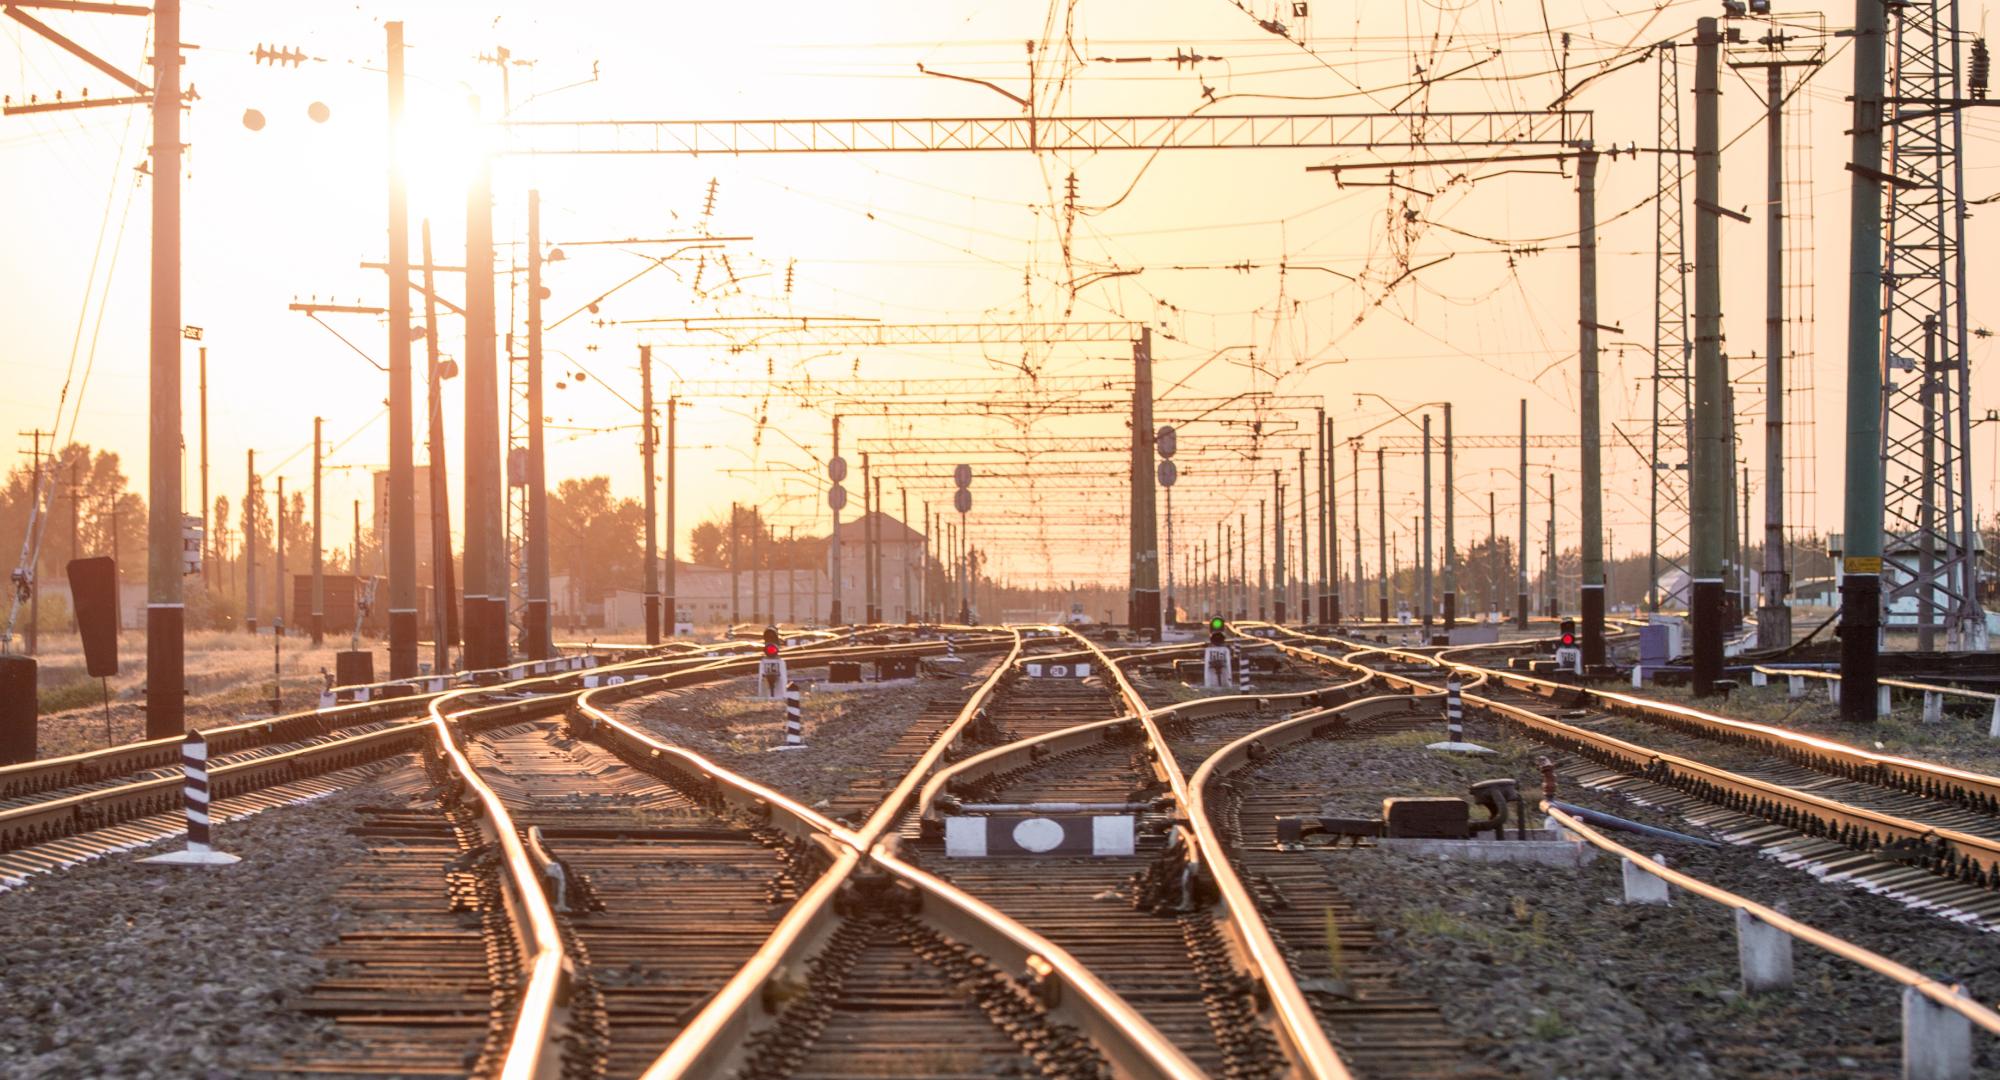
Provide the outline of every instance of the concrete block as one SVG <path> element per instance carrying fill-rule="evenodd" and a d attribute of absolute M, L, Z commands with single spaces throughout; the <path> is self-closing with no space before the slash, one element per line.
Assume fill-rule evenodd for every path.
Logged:
<path fill-rule="evenodd" d="M 1736 910 L 1735 917 L 1738 940 L 1742 988 L 1747 994 L 1786 990 L 1793 986 L 1793 940 L 1789 934 L 1764 922 L 1748 911 Z"/>
<path fill-rule="evenodd" d="M 1971 1021 L 1963 1015 L 1934 1002 L 1914 987 L 1904 989 L 1902 1001 L 1903 1033 L 1903 1080 L 1967 1080 L 1972 1074 Z"/>
<path fill-rule="evenodd" d="M 1802 697 L 1807 693 L 1805 689 L 1806 679 L 1802 675 L 1793 674 L 1788 676 L 1788 697 L 1794 699 Z"/>
<path fill-rule="evenodd" d="M 1942 711 L 1943 695 L 1933 691 L 1924 691 L 1923 695 L 1922 722 L 1928 724 L 1938 723 L 1942 721 Z"/>
<path fill-rule="evenodd" d="M 1841 684 L 1838 679 L 1824 680 L 1828 691 L 1828 699 L 1830 703 L 1838 705 L 1840 700 L 1840 692 Z"/>
<path fill-rule="evenodd" d="M 1644 686 L 1644 674 L 1645 670 L 1643 664 L 1636 664 L 1632 670 L 1632 688 L 1641 690 Z"/>
<path fill-rule="evenodd" d="M 1887 718 L 1892 713 L 1892 689 L 1885 685 L 1877 685 L 1877 716 Z"/>
<path fill-rule="evenodd" d="M 1668 882 L 1641 868 L 1629 859 L 1622 859 L 1621 864 L 1624 889 L 1624 901 L 1629 904 L 1665 905 L 1671 903 Z M 1664 859 L 1656 854 L 1654 860 L 1664 866 Z"/>
<path fill-rule="evenodd" d="M 1497 863 L 1521 863 L 1560 867 L 1579 867 L 1595 860 L 1597 849 L 1577 838 L 1544 830 L 1531 830 L 1527 840 L 1400 838 L 1383 838 L 1374 842 L 1382 848 L 1412 855 L 1435 857 L 1440 860 Z"/>

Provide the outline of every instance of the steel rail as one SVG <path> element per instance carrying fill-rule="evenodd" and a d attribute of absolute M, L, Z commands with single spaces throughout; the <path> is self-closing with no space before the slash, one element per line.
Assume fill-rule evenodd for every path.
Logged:
<path fill-rule="evenodd" d="M 720 1074 L 752 1028 L 751 1012 L 771 980 L 801 961 L 823 941 L 834 915 L 835 900 L 866 860 L 938 903 L 926 909 L 926 918 L 964 944 L 1014 971 L 1039 990 L 1046 1006 L 1076 1022 L 1128 1075 L 1149 1080 L 1198 1080 L 1204 1074 L 1146 1020 L 1064 949 L 945 881 L 901 861 L 877 839 L 895 821 L 914 788 L 1002 682 L 1011 665 L 1002 662 L 980 686 L 957 717 L 859 831 L 848 829 L 803 804 L 682 748 L 663 743 L 602 710 L 598 702 L 641 695 L 659 687 L 640 682 L 597 688 L 579 695 L 575 711 L 589 721 L 592 737 L 608 734 L 656 759 L 669 759 L 714 785 L 725 807 L 817 834 L 839 846 L 832 864 L 793 905 L 758 952 L 713 997 L 643 1075 L 650 1080 Z M 1008 658 L 1017 657 L 1023 638 L 1015 631 Z"/>
<path fill-rule="evenodd" d="M 1192 833 L 1185 838 L 1191 861 L 1207 867 L 1254 975 L 1260 980 L 1277 1013 L 1282 1040 L 1305 1075 L 1321 1080 L 1346 1080 L 1351 1074 L 1324 1032 L 1248 892 L 1230 865 L 1226 848 L 1212 828 L 1191 816 L 1194 805 L 1186 778 L 1156 720 L 1159 711 L 1147 705 L 1121 669 L 1083 636 L 1065 627 L 1066 632 L 1103 659 L 1131 713 L 1139 721 L 1153 750 L 1154 768 L 1169 785 L 1175 804 L 1188 819 L 1176 824 Z"/>
<path fill-rule="evenodd" d="M 1480 695 L 1465 694 L 1466 703 L 1562 741 L 1569 749 L 1672 787 L 1677 780 L 1707 797 L 1756 815 L 1866 851 L 1896 841 L 1910 842 L 1927 853 L 1934 873 L 1988 887 L 2000 885 L 2000 841 L 1850 805 L 1785 786 L 1748 777 L 1686 757 L 1661 752 Z M 1559 690 L 1629 701 L 1654 709 L 1699 714 L 1693 710 L 1530 679 Z M 1371 671 L 1346 657 L 1330 657 L 1288 646 L 1289 651 L 1356 670 Z M 1506 686 L 1516 681 L 1511 674 L 1427 660 L 1436 667 L 1490 674 Z M 1376 671 L 1375 676 L 1393 683 L 1437 689 L 1410 676 Z M 1367 651 L 1427 661 L 1415 654 L 1371 648 Z"/>

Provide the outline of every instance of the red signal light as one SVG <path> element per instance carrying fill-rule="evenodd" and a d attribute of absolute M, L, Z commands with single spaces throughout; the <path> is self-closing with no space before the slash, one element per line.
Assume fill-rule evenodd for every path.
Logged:
<path fill-rule="evenodd" d="M 764 655 L 768 657 L 776 657 L 779 652 L 779 646 L 775 644 L 766 644 L 764 647 Z"/>
<path fill-rule="evenodd" d="M 1572 647 L 1575 643 L 1575 635 L 1570 633 L 1566 633 L 1561 636 L 1561 644 L 1565 647 Z"/>

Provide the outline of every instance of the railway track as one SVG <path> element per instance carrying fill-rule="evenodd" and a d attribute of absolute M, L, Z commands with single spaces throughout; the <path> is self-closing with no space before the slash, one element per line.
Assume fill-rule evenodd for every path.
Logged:
<path fill-rule="evenodd" d="M 1573 770 L 1586 784 L 1623 791 L 1824 876 L 1847 880 L 1925 908 L 1995 926 L 2000 917 L 2000 779 L 1911 759 L 1882 755 L 1833 741 L 1620 693 L 1567 685 L 1476 664 L 1477 647 L 1430 654 L 1287 632 L 1288 640 L 1334 645 L 1347 651 L 1332 658 L 1290 643 L 1279 646 L 1295 657 L 1369 676 L 1385 685 L 1438 692 L 1450 673 L 1463 679 L 1468 709 L 1552 745 L 1583 763 Z M 1730 768 L 1707 759 L 1727 758 Z"/>

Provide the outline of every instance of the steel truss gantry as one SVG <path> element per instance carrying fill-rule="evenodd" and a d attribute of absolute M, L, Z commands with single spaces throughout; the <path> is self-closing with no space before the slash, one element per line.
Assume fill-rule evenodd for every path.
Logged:
<path fill-rule="evenodd" d="M 1884 267 L 1883 503 L 1883 603 L 1913 597 L 1923 646 L 1928 647 L 1934 626 L 1944 624 L 1949 648 L 1985 648 L 1985 619 L 1978 597 L 1977 548 L 1971 489 L 1968 330 L 1965 306 L 1964 223 L 1958 0 L 1911 0 L 1891 6 L 1890 70 L 1884 129 L 1889 139 Z"/>

